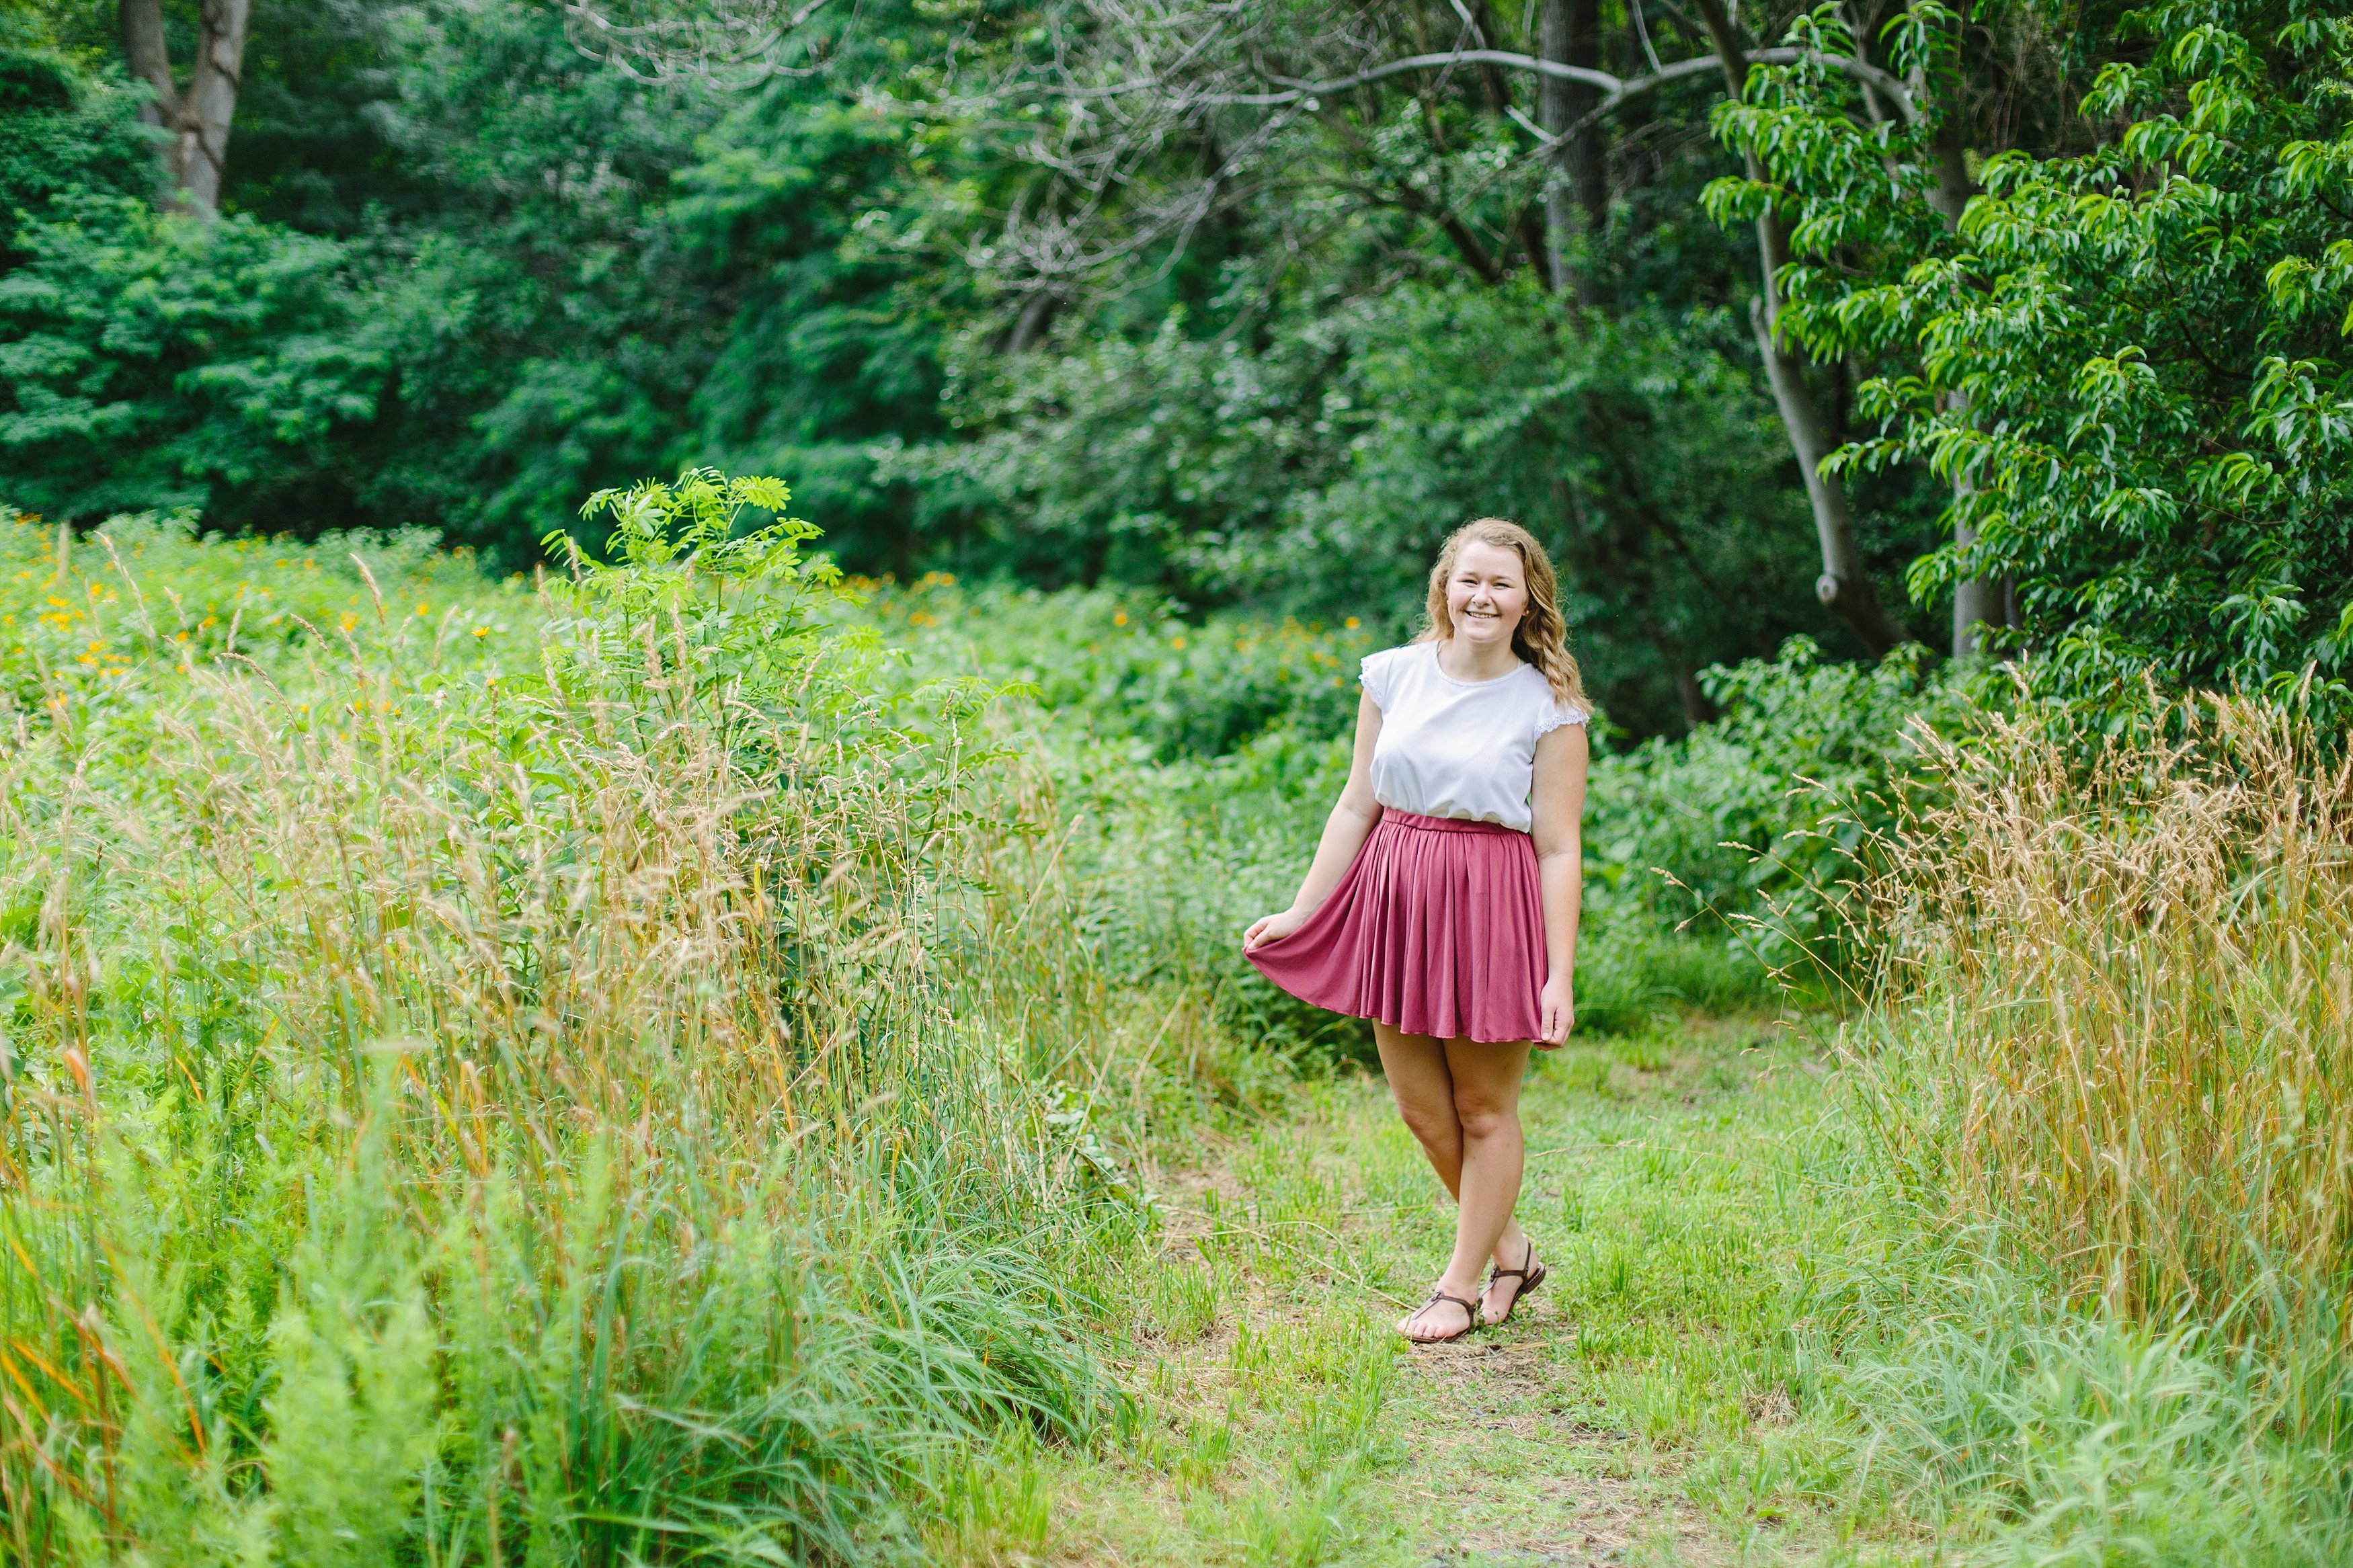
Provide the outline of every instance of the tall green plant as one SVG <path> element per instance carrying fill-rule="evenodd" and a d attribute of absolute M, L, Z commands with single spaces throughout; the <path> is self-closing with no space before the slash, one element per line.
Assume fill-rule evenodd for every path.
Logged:
<path fill-rule="evenodd" d="M 1988 725 L 1968 748 L 1931 747 L 1936 798 L 1915 802 L 1881 843 L 1883 872 L 1864 889 L 1879 938 L 1873 1003 L 1850 1024 L 1843 1052 L 1862 1185 L 1883 1198 L 1886 1226 L 1816 1279 L 1827 1385 L 1851 1400 L 1867 1471 L 1902 1489 L 1905 1510 L 1986 1539 L 1988 1562 L 2322 1566 L 2353 1550 L 2353 1327 L 2344 1308 L 2353 1230 L 2353 878 L 2348 878 L 2353 777 L 2305 719 L 2253 698 L 2204 698 L 2086 759 L 2069 714 L 2040 712 Z"/>
<path fill-rule="evenodd" d="M 775 478 L 726 478 L 714 469 L 691 468 L 674 482 L 656 480 L 596 492 L 580 508 L 583 520 L 611 523 L 600 561 L 566 531 L 548 533 L 542 545 L 571 569 L 564 595 L 575 615 L 555 623 L 562 674 L 632 703 L 657 698 L 680 713 L 697 711 L 726 727 L 728 701 L 749 701 L 773 711 L 779 701 L 811 695 L 805 675 L 822 641 L 846 635 L 811 614 L 840 580 L 831 563 L 806 558 L 801 547 L 821 531 L 787 514 L 790 489 Z M 771 519 L 746 526 L 746 511 Z M 643 640 L 635 634 L 649 626 L 657 635 Z"/>

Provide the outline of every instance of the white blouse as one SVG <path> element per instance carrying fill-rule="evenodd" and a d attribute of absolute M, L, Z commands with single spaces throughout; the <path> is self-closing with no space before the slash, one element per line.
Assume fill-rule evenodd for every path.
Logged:
<path fill-rule="evenodd" d="M 1440 668 L 1437 643 L 1420 642 L 1365 657 L 1361 685 L 1383 715 L 1370 769 L 1375 799 L 1385 807 L 1425 816 L 1493 822 L 1524 833 L 1532 827 L 1533 758 L 1538 739 L 1564 724 L 1585 722 L 1587 713 L 1556 700 L 1543 673 L 1525 662 L 1501 678 L 1477 682 L 1456 681 Z"/>

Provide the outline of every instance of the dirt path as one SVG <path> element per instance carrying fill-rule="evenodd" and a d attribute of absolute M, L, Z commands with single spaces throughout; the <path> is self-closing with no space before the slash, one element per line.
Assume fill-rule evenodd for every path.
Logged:
<path fill-rule="evenodd" d="M 1127 1371 L 1148 1412 L 1108 1455 L 1046 1465 L 1044 1529 L 998 1559 L 1096 1564 L 1208 1563 L 1451 1565 L 1771 1563 L 1811 1559 L 1825 1542 L 1809 1499 L 1828 1495 L 1822 1445 L 1796 1418 L 1782 1279 L 1826 1216 L 1805 1168 L 1821 1090 L 1807 1056 L 1779 1030 L 1701 1023 L 1667 1037 L 1588 1046 L 1542 1063 L 1528 1092 L 1531 1165 L 1521 1213 L 1554 1274 L 1512 1324 L 1451 1346 L 1405 1349 L 1388 1325 L 1425 1291 L 1451 1235 L 1451 1210 L 1376 1082 L 1354 1077 L 1301 1091 L 1287 1114 L 1209 1150 L 1194 1169 L 1163 1175 L 1161 1249 L 1135 1279 L 1143 1321 Z"/>

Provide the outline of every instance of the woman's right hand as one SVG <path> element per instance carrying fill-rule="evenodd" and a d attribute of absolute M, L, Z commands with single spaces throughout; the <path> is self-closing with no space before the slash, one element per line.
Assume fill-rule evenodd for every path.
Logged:
<path fill-rule="evenodd" d="M 1249 927 L 1244 935 L 1243 947 L 1246 952 L 1263 943 L 1278 941 L 1296 931 L 1308 920 L 1308 914 L 1294 908 L 1261 917 Z"/>

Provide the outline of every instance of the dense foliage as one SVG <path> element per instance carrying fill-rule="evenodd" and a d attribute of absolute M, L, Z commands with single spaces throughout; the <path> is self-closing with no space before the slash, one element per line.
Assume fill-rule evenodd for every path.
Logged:
<path fill-rule="evenodd" d="M 1527 137 L 1509 118 L 1527 85 L 1403 82 L 1361 95 L 1344 120 L 1293 127 L 1318 159 L 1308 186 L 1268 186 L 1185 241 L 1139 241 L 1133 265 L 1037 295 L 1015 273 L 1004 226 L 1052 182 L 1022 151 L 1032 130 L 988 84 L 1026 69 L 1017 16 L 864 7 L 853 30 L 821 23 L 826 68 L 745 86 L 687 72 L 644 83 L 575 51 L 556 12 L 526 5 L 349 4 L 290 11 L 256 34 L 219 222 L 153 210 L 154 175 L 103 7 L 52 4 L 10 13 L 6 47 L 47 94 L 11 122 L 11 258 L 0 300 L 0 488 L 19 510 L 92 522 L 117 510 L 195 506 L 209 527 L 280 531 L 424 523 L 516 568 L 586 489 L 689 462 L 788 473 L 850 568 L 1149 584 L 1198 605 L 1235 601 L 1398 629 L 1430 541 L 1472 510 L 1524 515 L 1564 548 L 1594 676 L 1625 721 L 1646 731 L 1705 716 L 1697 671 L 1815 630 L 1799 487 L 1725 307 L 1736 301 L 1737 262 L 1690 199 L 1722 156 L 1704 140 L 1704 89 L 1669 104 L 1617 172 L 1623 209 L 1577 252 L 1625 303 L 1580 321 L 1531 264 Z M 1890 574 L 1926 546 L 1926 515 L 1899 483 L 1865 527 Z M 1482 239 L 1418 203 L 1427 181 L 1459 182 Z M 1451 124 L 1434 142 L 1410 126 L 1428 103 Z M 1383 25 L 1409 37 L 1429 19 L 1402 11 Z M 1377 135 L 1370 198 L 1358 138 Z"/>
<path fill-rule="evenodd" d="M 1761 72 L 1721 120 L 1728 140 L 1756 155 L 1766 179 L 1714 192 L 1720 211 L 1785 205 L 1808 258 L 1788 272 L 1788 330 L 1820 356 L 1863 355 L 1886 367 L 1859 395 L 1889 433 L 1842 449 L 1833 465 L 1848 471 L 1923 462 L 1952 482 L 1956 540 L 1910 568 L 1921 600 L 1971 576 L 1998 580 L 2009 602 L 1992 643 L 2029 651 L 2050 689 L 2114 708 L 2136 705 L 2140 680 L 2281 692 L 2316 672 L 2327 710 L 2342 713 L 2353 634 L 2353 496 L 2345 479 L 2353 435 L 2353 360 L 2344 349 L 2353 279 L 2353 26 L 2337 6 L 2290 0 L 2179 0 L 2128 15 L 2119 35 L 2137 49 L 2102 67 L 2081 103 L 2090 144 L 2054 158 L 2004 152 L 1975 165 L 1985 192 L 1949 226 L 1933 209 L 1940 160 L 1932 137 L 1850 113 L 1847 91 L 1804 65 Z M 1957 80 L 1948 11 L 1915 4 L 1893 44 L 1940 80 Z M 1853 47 L 1843 23 L 1827 12 L 1804 25 L 1829 49 Z"/>
<path fill-rule="evenodd" d="M 1809 597 L 1818 545 L 1791 448 L 1789 395 L 1808 402 L 1865 566 L 1927 640 L 1957 595 L 1995 606 L 1990 647 L 2034 658 L 2044 690 L 2109 703 L 2145 669 L 2168 682 L 2335 679 L 2348 567 L 2340 462 L 2347 47 L 2342 19 L 2291 0 L 2186 0 L 2136 14 L 1990 0 L 1706 19 L 1564 1 L 1575 37 L 1561 46 L 1551 17 L 1390 1 L 1345 24 L 1309 6 L 1264 5 L 1237 32 L 1179 5 L 1156 33 L 1089 0 L 824 13 L 751 52 L 719 10 L 648 8 L 644 34 L 604 34 L 551 7 L 355 0 L 261 14 L 217 220 L 157 208 L 156 167 L 106 6 L 45 0 L 0 19 L 9 109 L 0 146 L 0 488 L 18 509 L 90 523 L 115 510 L 185 506 L 230 531 L 426 524 L 517 568 L 587 489 L 693 463 L 788 473 L 852 570 L 1146 585 L 1182 599 L 1403 628 L 1430 542 L 1469 512 L 1527 520 L 1565 561 L 1579 646 L 1613 714 L 1640 735 L 1691 726 L 1715 711 L 1701 673 L 1809 635 L 1839 658 L 1856 646 Z M 1704 69 L 1672 70 L 1611 107 L 1588 96 L 1556 181 L 1539 132 L 1565 101 L 1519 65 L 1347 75 L 1401 55 L 1476 46 L 1506 61 L 1560 47 L 1604 75 L 1757 54 L 1738 103 Z M 1746 236 L 1709 218 L 1759 220 L 1794 383 L 1767 391 L 1747 309 L 1760 286 Z M 164 8 L 184 47 L 194 8 Z"/>
<path fill-rule="evenodd" d="M 553 15 L 524 5 L 433 7 L 358 4 L 289 10 L 257 37 L 224 221 L 146 212 L 155 179 L 133 117 L 138 93 L 120 85 L 99 8 L 56 7 L 45 49 L 31 21 L 14 19 L 11 58 L 53 73 L 63 100 L 10 121 L 25 173 L 8 190 L 18 263 L 5 287 L 5 488 L 20 509 L 93 521 L 117 509 L 195 504 L 214 526 L 278 530 L 424 523 L 522 565 L 589 488 L 698 457 L 785 470 L 883 565 L 902 564 L 888 492 L 868 484 L 863 442 L 933 429 L 934 331 L 888 304 L 896 263 L 844 251 L 862 208 L 840 198 L 887 187 L 905 130 L 843 91 L 807 90 L 794 101 L 637 86 L 575 53 Z"/>

